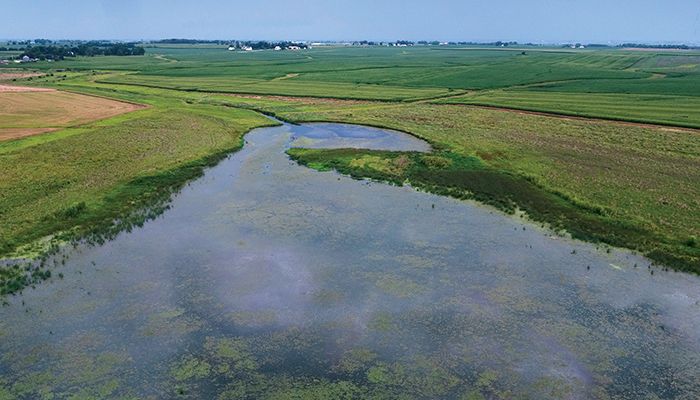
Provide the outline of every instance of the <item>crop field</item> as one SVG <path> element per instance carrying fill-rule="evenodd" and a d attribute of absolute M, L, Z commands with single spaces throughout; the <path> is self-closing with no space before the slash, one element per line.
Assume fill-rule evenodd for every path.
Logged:
<path fill-rule="evenodd" d="M 0 59 L 6 59 L 12 57 L 14 57 L 22 53 L 19 51 L 7 50 L 9 51 L 0 51 Z"/>
<path fill-rule="evenodd" d="M 437 101 L 447 104 L 466 104 L 510 108 L 528 111 L 543 112 L 574 116 L 593 116 L 601 118 L 623 121 L 659 124 L 674 126 L 696 128 L 700 127 L 700 97 L 690 96 L 638 94 L 629 94 L 625 95 L 605 93 L 578 93 L 498 90 L 453 97 Z M 625 101 L 620 101 L 623 96 Z"/>
<path fill-rule="evenodd" d="M 257 112 L 269 113 L 290 121 L 336 121 L 395 128 L 428 140 L 437 149 L 435 160 L 409 159 L 411 168 L 382 170 L 372 167 L 391 165 L 400 153 L 345 153 L 317 151 L 292 154 L 299 162 L 399 183 L 407 180 L 428 191 L 482 201 L 508 212 L 524 211 L 533 219 L 587 240 L 636 249 L 660 262 L 687 270 L 700 271 L 697 241 L 699 224 L 700 136 L 693 128 L 700 126 L 700 91 L 693 91 L 700 79 L 697 54 L 617 50 L 575 51 L 556 49 L 420 48 L 323 48 L 294 52 L 229 52 L 218 46 L 148 46 L 146 56 L 77 58 L 56 63 L 35 63 L 24 71 L 47 75 L 21 78 L 12 84 L 44 87 L 92 95 L 91 102 L 105 97 L 146 105 L 147 109 L 94 122 L 78 119 L 64 121 L 47 111 L 36 112 L 41 118 L 6 116 L 0 122 L 2 129 L 62 128 L 48 134 L 0 143 L 1 183 L 2 253 L 23 249 L 40 239 L 62 232 L 87 232 L 152 201 L 155 187 L 176 187 L 228 152 L 240 147 L 242 134 L 255 127 L 272 124 Z M 598 121 L 504 111 L 480 106 L 500 107 L 583 117 L 597 117 Z M 56 92 L 21 94 L 42 104 L 41 95 L 73 99 L 74 94 Z M 666 125 L 654 126 L 627 124 L 622 122 Z"/>
<path fill-rule="evenodd" d="M 265 80 L 249 78 L 195 77 L 140 76 L 134 79 L 132 75 L 119 75 L 99 81 L 106 83 L 118 83 L 144 86 L 148 87 L 173 89 L 187 91 L 240 93 L 249 94 L 280 95 L 318 97 L 331 97 L 353 99 L 362 99 L 396 101 L 408 101 L 443 96 L 450 93 L 447 89 L 418 87 L 414 88 L 335 82 L 300 82 L 291 78 L 287 79 Z"/>
<path fill-rule="evenodd" d="M 397 101 L 412 101 L 438 98 L 441 102 L 495 106 L 582 116 L 693 127 L 699 127 L 697 99 L 700 94 L 700 56 L 695 52 L 678 53 L 622 50 L 572 50 L 531 48 L 511 49 L 465 48 L 320 48 L 296 52 L 229 52 L 222 46 L 150 46 L 146 56 L 129 58 L 109 57 L 65 61 L 62 66 L 78 70 L 108 70 L 124 72 L 100 78 L 99 82 L 125 84 L 193 91 Z"/>
<path fill-rule="evenodd" d="M 28 136 L 74 126 L 136 110 L 143 107 L 134 104 L 97 97 L 37 88 L 32 88 L 0 85 L 0 141 Z"/>

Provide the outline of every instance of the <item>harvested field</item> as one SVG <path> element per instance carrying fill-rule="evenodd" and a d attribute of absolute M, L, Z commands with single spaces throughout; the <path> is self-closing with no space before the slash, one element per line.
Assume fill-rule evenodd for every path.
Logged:
<path fill-rule="evenodd" d="M 58 91 L 48 89 L 5 86 L 0 86 L 0 141 L 19 138 L 34 135 L 72 126 L 80 125 L 93 121 L 110 117 L 143 108 L 138 105 L 96 97 Z"/>
<path fill-rule="evenodd" d="M 0 85 L 0 93 L 6 93 L 29 92 L 51 92 L 56 91 L 53 89 L 34 87 L 18 86 L 8 85 Z"/>

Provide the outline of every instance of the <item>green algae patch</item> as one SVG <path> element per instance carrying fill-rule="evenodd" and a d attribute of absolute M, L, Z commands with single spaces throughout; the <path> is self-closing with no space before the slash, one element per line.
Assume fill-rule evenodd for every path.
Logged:
<path fill-rule="evenodd" d="M 334 370 L 344 374 L 353 375 L 366 370 L 372 366 L 378 359 L 378 355 L 370 349 L 364 348 L 358 348 L 347 351 L 342 357 L 338 363 L 334 366 Z"/>
<path fill-rule="evenodd" d="M 304 385 L 300 385 L 293 387 L 276 391 L 264 397 L 270 400 L 289 400 L 293 399 L 314 400 L 323 400 L 330 399 L 349 400 L 361 398 L 362 391 L 355 383 L 343 381 L 337 382 L 318 381 Z"/>
<path fill-rule="evenodd" d="M 258 363 L 254 358 L 247 342 L 240 338 L 207 338 L 204 346 L 208 353 L 218 360 L 224 367 L 218 367 L 219 371 L 224 371 L 247 372 L 258 370 Z"/>
<path fill-rule="evenodd" d="M 193 356 L 187 356 L 171 368 L 171 376 L 177 381 L 187 381 L 193 379 L 200 379 L 209 376 L 211 370 L 211 366 L 208 362 L 199 359 Z"/>
<path fill-rule="evenodd" d="M 462 383 L 461 379 L 453 374 L 449 370 L 426 359 L 418 359 L 408 363 L 396 363 L 390 364 L 382 363 L 367 370 L 367 380 L 370 384 L 379 386 L 383 388 L 391 388 L 398 393 L 411 394 L 419 398 L 441 398 L 446 396 Z"/>
<path fill-rule="evenodd" d="M 387 274 L 373 274 L 375 285 L 380 289 L 388 294 L 401 298 L 406 298 L 413 297 L 425 291 L 423 287 L 412 280 L 404 277 L 394 276 Z"/>
<path fill-rule="evenodd" d="M 147 321 L 141 329 L 140 333 L 144 336 L 158 336 L 175 334 L 182 335 L 190 333 L 195 331 L 201 327 L 202 323 L 196 319 L 185 314 L 185 310 L 180 308 L 175 308 L 150 315 Z"/>
<path fill-rule="evenodd" d="M 0 400 L 15 400 L 16 396 L 13 395 L 10 390 L 5 387 L 5 383 L 2 381 L 0 381 Z"/>
<path fill-rule="evenodd" d="M 260 327 L 274 324 L 277 319 L 277 314 L 274 310 L 260 311 L 239 311 L 233 312 L 227 315 L 227 319 L 238 326 L 247 327 Z"/>

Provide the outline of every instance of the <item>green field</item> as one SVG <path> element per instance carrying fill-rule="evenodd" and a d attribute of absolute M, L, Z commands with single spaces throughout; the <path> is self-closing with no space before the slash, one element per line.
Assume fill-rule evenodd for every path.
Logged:
<path fill-rule="evenodd" d="M 542 112 L 574 116 L 603 118 L 607 119 L 632 122 L 660 124 L 674 126 L 696 128 L 700 127 L 700 97 L 671 95 L 631 94 L 624 95 L 607 93 L 545 92 L 518 90 L 509 91 L 505 90 L 482 92 L 444 99 L 439 101 L 446 104 L 467 104 L 510 108 L 528 111 Z"/>
<path fill-rule="evenodd" d="M 438 98 L 443 102 L 495 106 L 582 116 L 700 128 L 700 109 L 697 102 L 700 95 L 700 52 L 684 51 L 577 50 L 532 48 L 510 49 L 440 47 L 388 48 L 327 47 L 297 52 L 230 52 L 221 46 L 160 45 L 147 47 L 147 55 L 142 57 L 103 57 L 66 60 L 58 64 L 38 63 L 30 66 L 40 70 L 60 67 L 78 70 L 110 70 L 124 73 L 100 78 L 99 82 L 138 85 L 192 91 L 403 101 Z"/>
<path fill-rule="evenodd" d="M 700 201 L 700 136 L 697 131 L 672 127 L 700 128 L 700 52 L 641 52 L 617 50 L 506 49 L 435 47 L 395 48 L 321 48 L 296 52 L 229 52 L 218 46 L 148 46 L 146 56 L 77 58 L 56 63 L 36 63 L 22 66 L 54 75 L 17 83 L 50 87 L 150 105 L 148 109 L 94 123 L 0 144 L 0 253 L 8 255 L 19 249 L 25 254 L 37 250 L 36 241 L 62 232 L 64 239 L 94 233 L 148 205 L 161 204 L 171 192 L 228 153 L 240 147 L 242 135 L 251 128 L 271 123 L 255 111 L 263 111 L 291 121 L 340 121 L 387 127 L 405 131 L 430 141 L 436 149 L 433 160 L 384 152 L 294 151 L 291 155 L 303 164 L 400 183 L 407 180 L 424 190 L 482 201 L 508 212 L 524 211 L 532 218 L 583 239 L 636 249 L 667 265 L 700 273 Z M 489 109 L 472 105 L 501 107 L 557 114 L 666 125 L 662 127 L 627 125 L 603 120 L 578 120 Z M 0 271 L 6 292 L 18 289 L 30 279 L 21 271 Z"/>

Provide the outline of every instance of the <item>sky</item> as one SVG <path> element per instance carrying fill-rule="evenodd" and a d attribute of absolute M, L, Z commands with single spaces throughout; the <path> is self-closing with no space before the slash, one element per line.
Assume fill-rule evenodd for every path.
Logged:
<path fill-rule="evenodd" d="M 542 43 L 582 42 L 587 43 L 614 43 L 627 42 L 700 44 L 700 0 L 491 0 L 485 1 L 463 0 L 298 0 L 294 1 L 274 0 L 222 1 L 216 0 L 1 0 L 0 5 L 0 39 L 117 39 L 128 40 L 178 38 L 216 39 L 317 40 L 370 40 L 511 41 Z"/>

